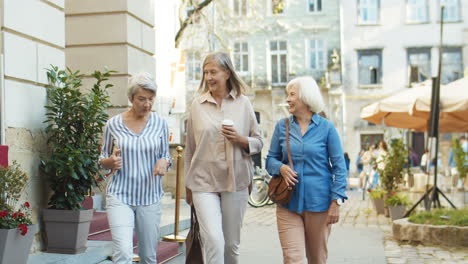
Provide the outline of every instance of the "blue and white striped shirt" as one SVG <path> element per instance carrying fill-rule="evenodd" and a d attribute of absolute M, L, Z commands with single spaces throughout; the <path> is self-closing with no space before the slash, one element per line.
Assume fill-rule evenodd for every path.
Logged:
<path fill-rule="evenodd" d="M 146 126 L 141 133 L 137 134 L 124 125 L 122 114 L 117 115 L 108 120 L 105 129 L 103 139 L 103 146 L 101 151 L 100 160 L 109 157 L 112 153 L 114 144 L 121 149 L 122 164 L 122 168 L 113 175 L 107 187 L 107 193 L 116 196 L 119 200 L 128 205 L 135 206 L 141 206 L 150 205 L 158 202 L 163 194 L 162 183 L 161 176 L 153 176 L 153 169 L 157 160 L 164 158 L 170 162 L 170 157 L 168 139 L 168 129 L 166 121 L 159 117 L 156 113 L 152 112 Z"/>

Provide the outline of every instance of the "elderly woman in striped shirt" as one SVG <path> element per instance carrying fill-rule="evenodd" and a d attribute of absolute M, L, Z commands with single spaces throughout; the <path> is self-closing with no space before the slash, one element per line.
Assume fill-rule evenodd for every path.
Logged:
<path fill-rule="evenodd" d="M 129 83 L 128 97 L 132 105 L 131 109 L 113 117 L 107 122 L 103 138 L 103 144 L 100 161 L 102 168 L 116 170 L 107 187 L 107 210 L 113 241 L 113 263 L 131 264 L 133 253 L 133 231 L 135 226 L 138 242 L 140 263 L 156 263 L 156 252 L 161 214 L 160 198 L 163 194 L 161 177 L 166 173 L 171 162 L 169 151 L 167 122 L 151 111 L 155 99 L 157 88 L 156 84 L 148 73 L 139 73 L 130 78 Z"/>

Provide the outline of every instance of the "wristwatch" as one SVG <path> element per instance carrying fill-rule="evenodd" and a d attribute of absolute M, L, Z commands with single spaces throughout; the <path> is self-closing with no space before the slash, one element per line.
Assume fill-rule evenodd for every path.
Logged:
<path fill-rule="evenodd" d="M 344 204 L 344 200 L 342 199 L 334 199 L 336 200 L 332 200 L 339 206 L 342 206 L 340 205 Z"/>

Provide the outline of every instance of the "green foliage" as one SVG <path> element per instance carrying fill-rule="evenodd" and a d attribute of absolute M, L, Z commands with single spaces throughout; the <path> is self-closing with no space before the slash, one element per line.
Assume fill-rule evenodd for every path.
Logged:
<path fill-rule="evenodd" d="M 376 168 L 380 176 L 383 189 L 389 193 L 395 192 L 403 179 L 403 170 L 406 163 L 407 163 L 408 151 L 407 147 L 402 138 L 395 138 L 390 140 L 390 144 L 388 153 L 383 159 L 385 166 L 382 168 Z"/>
<path fill-rule="evenodd" d="M 274 0 L 272 1 L 273 7 L 273 14 L 282 14 L 284 11 L 285 4 L 284 1 L 280 0 Z"/>
<path fill-rule="evenodd" d="M 32 224 L 29 207 L 31 207 L 27 201 L 18 207 L 18 203 L 23 193 L 27 186 L 29 178 L 27 174 L 22 170 L 17 162 L 13 160 L 13 164 L 7 167 L 0 167 L 0 229 L 9 229 L 18 228 L 24 236 L 27 232 L 27 225 Z"/>
<path fill-rule="evenodd" d="M 407 206 L 411 204 L 410 200 L 409 200 L 408 196 L 400 194 L 401 193 L 396 193 L 390 196 L 385 200 L 385 204 L 388 206 L 397 206 L 402 205 Z"/>
<path fill-rule="evenodd" d="M 410 216 L 408 221 L 418 224 L 444 225 L 464 226 L 468 226 L 468 208 L 464 208 L 460 209 L 435 209 L 431 211 L 426 211 L 416 214 Z"/>
<path fill-rule="evenodd" d="M 466 157 L 467 153 L 465 153 L 460 143 L 460 142 L 457 138 L 453 138 L 452 141 L 452 147 L 453 155 L 456 167 L 461 179 L 464 179 L 468 173 L 468 166 L 466 163 Z"/>
<path fill-rule="evenodd" d="M 81 209 L 81 203 L 93 187 L 97 186 L 102 177 L 99 173 L 99 168 L 97 163 L 99 155 L 99 139 L 109 115 L 104 111 L 110 106 L 107 89 L 113 86 L 112 84 L 103 85 L 113 71 L 105 70 L 104 72 L 96 71 L 91 76 L 95 78 L 95 83 L 89 91 L 85 93 L 81 90 L 83 76 L 78 71 L 74 72 L 70 69 L 60 70 L 55 66 L 51 66 L 47 73 L 49 84 L 47 88 L 47 95 L 48 101 L 46 119 L 44 123 L 48 124 L 45 130 L 48 135 L 48 144 L 50 152 L 41 162 L 41 171 L 48 179 L 50 187 L 53 193 L 49 201 L 49 207 L 53 209 L 76 210 Z"/>
<path fill-rule="evenodd" d="M 383 199 L 384 195 L 384 194 L 388 193 L 385 190 L 381 189 L 370 189 L 369 191 L 368 189 L 370 199 Z"/>

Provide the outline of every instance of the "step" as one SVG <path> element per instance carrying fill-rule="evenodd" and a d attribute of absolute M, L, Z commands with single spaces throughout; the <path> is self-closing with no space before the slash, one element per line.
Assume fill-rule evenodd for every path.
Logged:
<path fill-rule="evenodd" d="M 34 253 L 30 255 L 27 264 L 51 264 L 62 263 L 73 264 L 84 263 L 88 264 L 103 263 L 112 263 L 105 260 L 112 254 L 112 243 L 109 241 L 98 241 L 88 240 L 87 249 L 84 253 L 74 255 L 68 254 L 55 254 L 43 252 Z M 169 235 L 174 233 L 175 209 L 175 200 L 166 196 L 161 200 L 162 210 L 162 215 L 160 225 L 161 236 Z M 190 206 L 186 204 L 184 200 L 180 200 L 179 229 L 180 231 L 190 228 Z M 173 247 L 166 247 L 167 250 L 174 250 Z M 100 228 L 106 228 L 105 223 Z M 97 213 L 102 213 L 106 211 L 100 211 Z M 100 214 L 101 219 L 104 215 Z M 159 254 L 165 254 L 163 251 Z M 165 249 L 162 246 L 161 249 Z"/>

